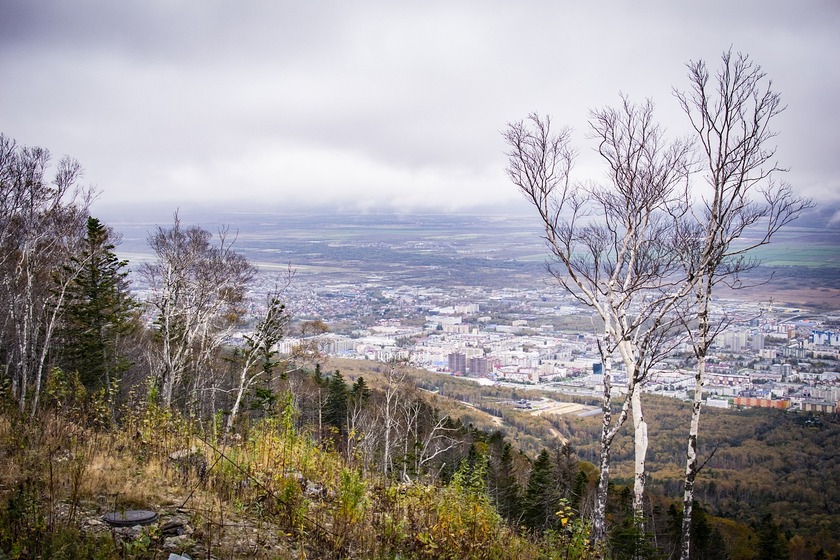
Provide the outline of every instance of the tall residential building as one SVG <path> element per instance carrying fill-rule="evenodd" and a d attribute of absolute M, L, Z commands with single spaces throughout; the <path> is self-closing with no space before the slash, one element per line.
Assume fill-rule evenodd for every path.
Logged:
<path fill-rule="evenodd" d="M 467 374 L 467 367 L 466 356 L 464 353 L 456 352 L 448 355 L 448 368 L 451 373 L 456 373 Z"/>
<path fill-rule="evenodd" d="M 784 381 L 788 379 L 791 375 L 792 373 L 792 368 L 791 364 L 782 364 L 780 368 L 780 372 L 782 376 L 782 380 Z"/>
<path fill-rule="evenodd" d="M 743 331 L 733 332 L 730 331 L 723 333 L 723 344 L 725 348 L 737 352 L 742 351 L 747 341 L 747 333 Z"/>
<path fill-rule="evenodd" d="M 468 359 L 467 370 L 471 375 L 486 375 L 492 373 L 493 369 L 493 361 L 489 359 L 481 357 L 476 357 Z"/>
<path fill-rule="evenodd" d="M 830 331 L 813 330 L 811 335 L 812 341 L 815 345 L 828 345 L 835 346 L 840 345 L 840 339 L 837 333 Z"/>

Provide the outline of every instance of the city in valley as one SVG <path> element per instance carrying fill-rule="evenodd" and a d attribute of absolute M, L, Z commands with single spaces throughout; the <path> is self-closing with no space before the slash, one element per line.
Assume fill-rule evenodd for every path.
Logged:
<path fill-rule="evenodd" d="M 598 396 L 604 392 L 596 343 L 597 322 L 593 313 L 560 287 L 546 270 L 547 255 L 534 222 L 528 217 L 425 215 L 300 216 L 212 214 L 195 221 L 208 229 L 228 225 L 238 236 L 234 247 L 261 268 L 252 300 L 254 317 L 260 313 L 261 293 L 288 283 L 283 295 L 296 322 L 322 320 L 330 329 L 316 338 L 321 351 L 329 356 L 386 362 L 397 359 L 434 372 L 468 378 L 484 384 L 517 384 L 582 396 Z M 715 321 L 726 326 L 716 338 L 705 388 L 708 407 L 764 407 L 811 412 L 835 412 L 840 406 L 840 310 L 831 306 L 840 290 L 837 230 L 794 228 L 759 256 L 764 264 L 749 274 L 743 290 L 729 290 L 716 303 Z M 687 400 L 694 383 L 694 359 L 684 341 L 675 340 L 671 351 L 646 380 L 644 391 Z M 114 227 L 125 235 L 121 250 L 133 265 L 152 256 L 143 243 L 154 223 L 117 223 Z M 511 402 L 520 409 L 554 407 L 553 412 L 567 411 L 550 402 Z M 281 342 L 281 352 L 292 352 L 304 339 L 290 335 Z M 619 367 L 614 375 L 613 390 L 621 392 L 624 374 Z M 143 282 L 136 277 L 132 283 L 142 298 Z M 573 410 L 582 415 L 590 412 L 586 408 Z"/>

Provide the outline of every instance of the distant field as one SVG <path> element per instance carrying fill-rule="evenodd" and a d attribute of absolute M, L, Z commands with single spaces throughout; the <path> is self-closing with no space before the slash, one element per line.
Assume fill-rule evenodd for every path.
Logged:
<path fill-rule="evenodd" d="M 270 265 L 291 265 L 299 271 L 299 279 L 317 283 L 356 282 L 372 275 L 382 276 L 384 285 L 398 284 L 445 286 L 455 283 L 470 286 L 501 287 L 520 287 L 552 281 L 543 267 L 548 256 L 537 222 L 525 216 L 455 215 L 303 215 L 215 213 L 197 217 L 186 216 L 213 232 L 224 224 L 237 236 L 236 247 L 254 262 Z M 719 292 L 724 296 L 837 309 L 840 301 L 840 229 L 796 227 L 781 230 L 769 245 L 756 249 L 753 255 L 763 265 L 746 276 L 747 287 L 735 293 Z M 147 235 L 156 226 L 151 220 L 113 222 L 113 227 L 124 235 L 120 253 L 136 263 L 148 257 Z"/>
<path fill-rule="evenodd" d="M 794 226 L 780 230 L 774 237 L 771 244 L 757 248 L 754 252 L 754 256 L 761 261 L 763 265 L 772 267 L 783 266 L 824 267 L 840 267 L 840 229 L 819 229 Z"/>

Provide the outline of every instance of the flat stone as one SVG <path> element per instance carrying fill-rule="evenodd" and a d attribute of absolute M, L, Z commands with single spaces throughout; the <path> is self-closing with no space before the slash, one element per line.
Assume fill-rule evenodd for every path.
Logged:
<path fill-rule="evenodd" d="M 192 540 L 186 535 L 180 535 L 182 536 L 168 537 L 164 538 L 163 543 L 163 548 L 167 550 L 182 550 L 189 547 L 190 545 L 194 544 Z"/>

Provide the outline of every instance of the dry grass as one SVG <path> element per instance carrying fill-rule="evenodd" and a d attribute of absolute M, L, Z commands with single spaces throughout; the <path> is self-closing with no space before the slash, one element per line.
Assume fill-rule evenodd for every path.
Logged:
<path fill-rule="evenodd" d="M 61 540 L 61 550 L 71 550 L 66 543 L 91 543 L 86 551 L 51 557 L 164 558 L 173 545 L 154 529 L 127 538 L 107 531 L 98 520 L 107 510 L 148 509 L 158 512 L 161 522 L 177 516 L 189 518 L 190 534 L 180 537 L 175 550 L 197 557 L 234 558 L 442 558 L 537 558 L 540 546 L 519 537 L 506 526 L 481 492 L 421 485 L 396 485 L 373 474 L 363 475 L 336 452 L 320 446 L 311 436 L 295 432 L 292 419 L 283 415 L 252 427 L 248 437 L 219 441 L 172 413 L 151 407 L 128 414 L 120 431 L 93 429 L 67 415 L 48 413 L 35 420 L 23 419 L 13 411 L 0 412 L 0 507 L 5 504 L 7 532 L 0 527 L 0 550 L 17 546 L 26 553 L 18 557 L 37 557 L 56 549 L 52 541 Z M 26 488 L 32 509 L 10 522 L 10 504 L 19 499 L 19 488 Z M 189 450 L 190 463 L 179 463 L 169 458 L 174 452 Z M 91 524 L 100 527 L 92 534 Z"/>

